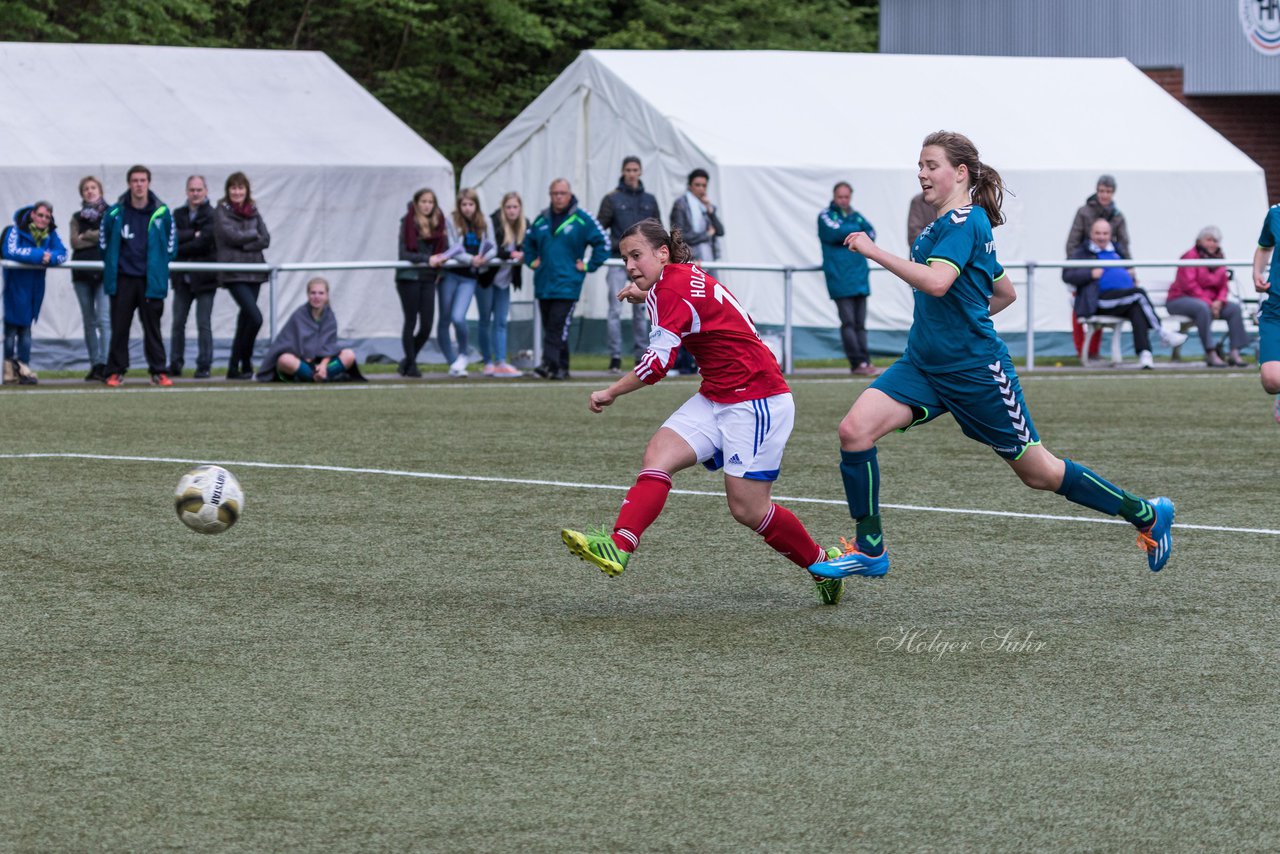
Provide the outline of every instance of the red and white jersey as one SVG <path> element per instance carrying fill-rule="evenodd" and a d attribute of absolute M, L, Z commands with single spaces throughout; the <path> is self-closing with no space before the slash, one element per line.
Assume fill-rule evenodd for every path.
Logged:
<path fill-rule="evenodd" d="M 679 348 L 684 346 L 696 360 L 703 380 L 698 392 L 715 403 L 734 403 L 758 399 L 789 392 L 776 358 L 760 338 L 750 316 L 728 289 L 695 264 L 667 264 L 659 279 L 649 291 L 646 300 L 651 326 L 649 347 L 636 366 L 635 373 L 645 384 L 653 384 L 665 377 L 673 365 Z"/>

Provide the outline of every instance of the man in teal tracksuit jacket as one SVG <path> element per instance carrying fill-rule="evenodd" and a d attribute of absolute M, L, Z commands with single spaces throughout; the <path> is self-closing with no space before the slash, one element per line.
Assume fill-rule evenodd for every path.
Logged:
<path fill-rule="evenodd" d="M 134 314 L 138 314 L 144 333 L 144 349 L 153 385 L 170 386 L 160 322 L 169 288 L 169 264 L 177 255 L 176 229 L 171 212 L 150 190 L 151 172 L 144 166 L 130 167 L 128 174 L 129 189 L 102 217 L 99 240 L 103 255 L 103 284 L 111 303 L 112 331 L 106 370 L 106 385 L 114 387 L 121 385 L 129 364 L 129 336 Z"/>
<path fill-rule="evenodd" d="M 864 232 L 874 240 L 876 236 L 873 226 L 858 212 L 851 208 L 852 190 L 850 183 L 840 181 L 833 189 L 833 200 L 818 216 L 818 236 L 822 246 L 823 268 L 829 295 L 836 303 L 841 325 L 842 345 L 853 373 L 859 375 L 874 376 L 880 372 L 870 362 L 865 330 L 866 300 L 870 292 L 868 262 L 862 255 L 847 249 L 843 243 L 851 233 Z"/>
<path fill-rule="evenodd" d="M 579 298 L 586 274 L 597 270 L 609 256 L 610 242 L 604 230 L 590 213 L 580 209 L 567 180 L 559 178 L 550 185 L 550 206 L 541 212 L 527 231 L 524 243 L 525 263 L 534 270 L 534 296 L 538 300 L 543 330 L 543 361 L 533 372 L 540 377 L 557 380 L 569 378 L 569 354 L 568 339 L 573 310 Z M 585 263 L 583 257 L 588 245 L 592 248 L 590 257 Z"/>

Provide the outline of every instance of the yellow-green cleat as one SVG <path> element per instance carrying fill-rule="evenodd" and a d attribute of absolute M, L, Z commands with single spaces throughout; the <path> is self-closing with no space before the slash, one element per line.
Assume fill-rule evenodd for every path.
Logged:
<path fill-rule="evenodd" d="M 844 578 L 827 578 L 810 573 L 815 583 L 817 594 L 822 604 L 827 605 L 834 605 L 838 604 L 842 596 L 844 588 Z M 839 557 L 842 553 L 841 549 L 833 547 L 827 550 L 827 559 L 831 560 Z"/>
<path fill-rule="evenodd" d="M 568 529 L 562 529 L 561 535 L 563 541 L 571 553 L 600 569 L 606 576 L 615 577 L 621 574 L 626 567 L 630 554 L 619 549 L 613 541 L 611 536 L 603 527 L 584 534 Z"/>

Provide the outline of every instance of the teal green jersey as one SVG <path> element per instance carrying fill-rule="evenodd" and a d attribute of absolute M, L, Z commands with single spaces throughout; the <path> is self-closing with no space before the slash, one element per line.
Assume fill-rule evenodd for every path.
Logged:
<path fill-rule="evenodd" d="M 914 292 L 914 315 L 905 357 L 925 372 L 950 372 L 995 363 L 1007 355 L 1007 347 L 996 334 L 989 312 L 994 283 L 1005 274 L 997 260 L 990 221 L 985 209 L 972 205 L 950 211 L 939 217 L 918 236 L 912 248 L 912 261 L 923 264 L 940 261 L 956 269 L 959 274 L 946 294 L 937 298 L 918 291 Z"/>
<path fill-rule="evenodd" d="M 1258 241 L 1259 248 L 1273 249 L 1268 280 L 1272 286 L 1268 296 L 1262 303 L 1260 311 L 1262 315 L 1280 320 L 1280 273 L 1280 250 L 1275 249 L 1280 239 L 1280 203 L 1268 209 Z"/>

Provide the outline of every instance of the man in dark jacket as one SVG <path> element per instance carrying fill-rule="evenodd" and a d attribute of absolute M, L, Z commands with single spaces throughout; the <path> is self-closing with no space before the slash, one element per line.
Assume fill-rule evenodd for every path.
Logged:
<path fill-rule="evenodd" d="M 106 386 L 117 387 L 123 384 L 123 375 L 129 364 L 129 336 L 135 311 L 140 318 L 144 337 L 144 349 L 153 385 L 171 386 L 160 324 L 168 289 L 169 265 L 176 255 L 177 243 L 174 221 L 169 209 L 150 190 L 151 172 L 143 165 L 134 165 L 127 174 L 129 188 L 103 216 L 99 237 L 104 267 L 104 289 L 111 301 L 112 333 L 108 356 Z"/>
<path fill-rule="evenodd" d="M 534 272 L 534 296 L 538 300 L 543 332 L 543 363 L 533 371 L 540 377 L 559 380 L 569 379 L 569 356 L 568 337 L 574 308 L 579 298 L 585 276 L 599 268 L 608 256 L 610 248 L 609 238 L 591 214 L 580 209 L 568 181 L 559 177 L 550 184 L 550 206 L 542 211 L 525 234 L 524 261 Z M 591 249 L 590 259 L 584 262 L 583 257 L 588 245 Z"/>
<path fill-rule="evenodd" d="M 610 229 L 611 258 L 621 259 L 619 244 L 622 234 L 635 223 L 648 218 L 661 219 L 656 198 L 645 191 L 641 180 L 642 168 L 640 158 L 631 154 L 622 161 L 622 173 L 618 187 L 603 198 L 597 218 L 602 228 Z M 624 266 L 610 266 L 606 272 L 607 298 L 607 336 L 610 358 L 609 373 L 621 373 L 621 304 L 615 296 L 628 282 Z M 641 304 L 632 304 L 633 357 L 638 361 L 648 347 L 647 308 Z"/>
<path fill-rule="evenodd" d="M 195 379 L 210 378 L 213 349 L 211 316 L 217 285 L 216 274 L 204 272 L 177 272 L 170 277 L 173 294 L 173 313 L 169 354 L 171 376 L 182 376 L 185 359 L 185 329 L 192 301 L 196 302 L 198 345 Z M 213 263 L 216 259 L 213 206 L 208 202 L 207 185 L 203 176 L 193 175 L 187 179 L 186 190 L 187 204 L 173 211 L 178 243 L 177 258 L 179 262 Z"/>
<path fill-rule="evenodd" d="M 1099 177 L 1096 183 L 1096 190 L 1077 211 L 1068 235 L 1065 251 L 1068 258 L 1072 258 L 1074 253 L 1089 239 L 1093 224 L 1100 219 L 1107 221 L 1111 228 L 1112 235 L 1111 240 L 1119 256 L 1126 259 L 1132 258 L 1125 218 L 1115 205 L 1114 200 L 1117 183 L 1113 175 L 1105 174 Z M 1073 342 L 1082 361 L 1097 358 L 1101 339 L 1101 331 L 1095 332 L 1088 344 L 1088 357 L 1085 356 L 1085 333 L 1079 318 L 1072 312 Z"/>

